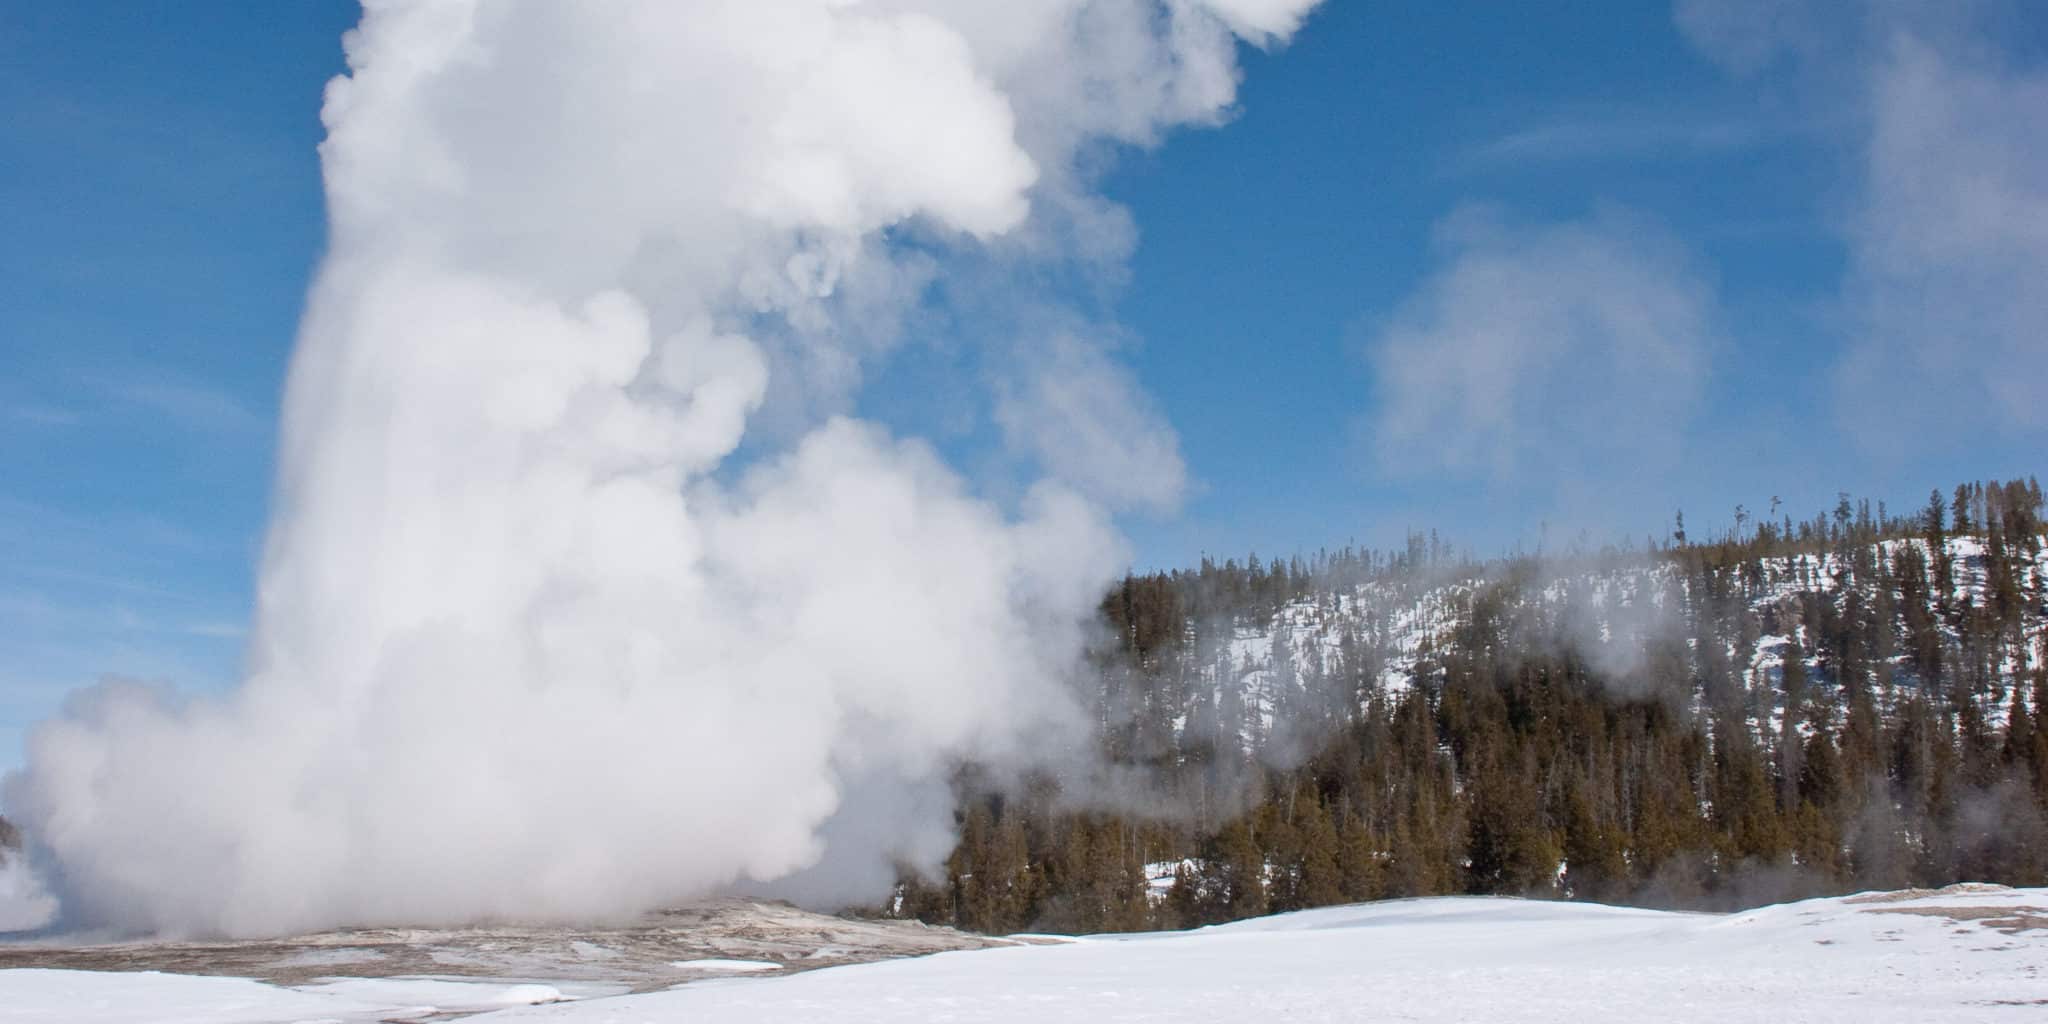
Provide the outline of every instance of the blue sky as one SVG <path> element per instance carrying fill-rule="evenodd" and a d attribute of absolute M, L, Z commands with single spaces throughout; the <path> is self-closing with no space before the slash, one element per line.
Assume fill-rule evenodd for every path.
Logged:
<path fill-rule="evenodd" d="M 1357 542 L 1388 546 L 1416 526 L 1489 552 L 1581 530 L 1600 538 L 1665 533 L 1674 508 L 1700 526 L 1725 525 L 1736 503 L 1811 514 L 1842 488 L 1907 505 L 1958 479 L 2036 473 L 2048 422 L 2013 396 L 2011 380 L 2042 380 L 2048 154 L 2026 126 L 2047 123 L 2048 14 L 2024 4 L 1793 5 L 1764 32 L 1753 2 L 1559 5 L 1328 4 L 1284 51 L 1248 54 L 1238 116 L 1226 128 L 1178 133 L 1157 151 L 1125 153 L 1102 186 L 1131 211 L 1141 235 L 1128 282 L 1093 302 L 1134 338 L 1125 358 L 1177 430 L 1193 484 L 1180 511 L 1128 520 L 1140 567 Z M 134 4 L 80 2 L 0 8 L 0 758 L 72 688 L 109 673 L 211 688 L 233 681 L 265 513 L 278 394 L 304 290 L 322 245 L 317 104 L 355 10 L 343 2 Z M 862 410 L 882 418 L 919 379 L 914 354 L 880 371 Z"/>

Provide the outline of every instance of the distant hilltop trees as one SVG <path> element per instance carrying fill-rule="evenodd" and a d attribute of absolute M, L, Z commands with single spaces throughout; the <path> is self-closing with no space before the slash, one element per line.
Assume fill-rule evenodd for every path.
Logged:
<path fill-rule="evenodd" d="M 1848 498 L 1806 521 L 1738 509 L 1730 532 L 1707 539 L 1675 529 L 1641 548 L 1472 561 L 1427 535 L 1394 552 L 1341 551 L 1263 563 L 1257 557 L 1123 580 L 1101 607 L 1105 631 L 1088 684 L 1106 770 L 997 786 L 971 765 L 956 778 L 961 839 L 939 878 L 907 873 L 886 912 L 987 931 L 1177 928 L 1344 901 L 1454 893 L 1504 894 L 1714 908 L 1830 893 L 1978 880 L 2037 885 L 2048 879 L 2048 565 L 2037 481 L 1963 484 L 1905 515 Z"/>

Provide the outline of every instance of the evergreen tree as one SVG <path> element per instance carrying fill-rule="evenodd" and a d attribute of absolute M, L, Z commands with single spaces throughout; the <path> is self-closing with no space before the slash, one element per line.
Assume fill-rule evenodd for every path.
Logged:
<path fill-rule="evenodd" d="M 2030 644 L 2048 625 L 2048 585 L 2038 568 L 2041 496 L 2032 480 L 1962 486 L 1904 521 L 1847 496 L 1801 524 L 1788 514 L 1717 539 L 1579 555 L 1566 567 L 1521 557 L 1478 567 L 1427 532 L 1384 556 L 1348 548 L 1307 558 L 1204 562 L 1195 571 L 1125 577 L 1102 603 L 1103 637 L 1081 696 L 1095 711 L 1101 762 L 1153 804 L 1146 816 L 1089 810 L 1054 777 L 1033 776 L 1008 794 L 975 765 L 962 765 L 957 784 L 959 841 L 938 879 L 905 872 L 890 911 L 987 931 L 1177 928 L 1342 901 L 1477 891 L 1725 908 L 1743 900 L 1982 879 L 2029 884 L 2048 871 L 2048 676 Z M 1746 884 L 1759 865 L 1800 884 L 1767 891 Z M 1147 862 L 1174 864 L 1170 883 L 1155 891 L 1144 876 Z M 1590 613 L 1577 596 L 1589 581 L 1604 597 Z M 1626 630 L 1649 607 L 1655 628 Z"/>
<path fill-rule="evenodd" d="M 1331 821 L 1328 810 L 1319 803 L 1305 810 L 1305 821 L 1301 830 L 1301 877 L 1300 896 L 1302 905 L 1309 907 L 1324 906 L 1343 902 L 1345 898 L 1345 877 L 1341 866 L 1342 852 L 1338 833 Z"/>

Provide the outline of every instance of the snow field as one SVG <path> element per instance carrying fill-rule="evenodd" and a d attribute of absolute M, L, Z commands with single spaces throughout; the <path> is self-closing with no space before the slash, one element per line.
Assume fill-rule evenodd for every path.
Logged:
<path fill-rule="evenodd" d="M 641 995 L 612 995 L 539 985 L 412 981 L 342 981 L 290 990 L 232 979 L 31 970 L 0 972 L 0 1021 L 73 1021 L 82 1024 L 262 1024 L 306 1020 L 359 1021 L 446 1019 L 446 1014 L 509 1007 L 467 1018 L 483 1024 L 541 1021 L 568 1024 L 945 1021 L 1014 1024 L 1075 1020 L 1118 1022 L 1552 1021 L 1817 1022 L 2028 1021 L 2042 1019 L 2048 992 L 2048 890 L 1985 886 L 1805 901 L 1731 915 L 1690 914 L 1554 902 L 1448 897 L 1320 909 L 1183 932 L 1091 937 L 1060 943 L 948 953 L 783 976 L 710 980 Z"/>

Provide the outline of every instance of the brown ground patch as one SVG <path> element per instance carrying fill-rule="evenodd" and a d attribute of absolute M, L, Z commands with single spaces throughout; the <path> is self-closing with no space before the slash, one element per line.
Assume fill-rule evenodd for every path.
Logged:
<path fill-rule="evenodd" d="M 810 913 L 785 904 L 727 900 L 658 913 L 630 926 L 587 928 L 497 926 L 457 929 L 353 929 L 276 940 L 189 942 L 153 941 L 74 945 L 57 940 L 0 944 L 0 968 L 52 968 L 109 971 L 150 971 L 252 978 L 284 985 L 307 984 L 324 978 L 424 976 L 513 980 L 605 982 L 644 992 L 720 974 L 676 965 L 677 961 L 712 959 L 773 961 L 789 972 L 955 950 L 1020 944 L 1015 940 L 987 937 L 911 922 L 850 919 Z"/>
<path fill-rule="evenodd" d="M 1892 891 L 1865 893 L 1844 898 L 1842 902 L 1849 904 L 1879 904 L 1903 902 L 1920 899 L 1968 894 L 2012 892 L 2009 886 L 1986 883 L 1957 883 L 1939 889 L 1913 888 Z"/>
<path fill-rule="evenodd" d="M 1864 913 L 1897 914 L 1943 918 L 1954 923 L 1969 923 L 2011 934 L 2034 930 L 2048 930 L 2048 907 L 2016 906 L 1935 906 L 1913 907 L 1876 907 L 1865 909 Z"/>

